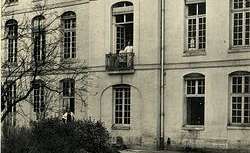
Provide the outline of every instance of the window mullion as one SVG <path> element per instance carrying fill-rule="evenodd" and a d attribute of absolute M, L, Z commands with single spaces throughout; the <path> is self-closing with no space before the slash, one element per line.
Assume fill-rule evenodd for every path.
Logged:
<path fill-rule="evenodd" d="M 195 49 L 199 49 L 199 8 L 197 3 L 196 5 L 196 9 L 197 7 L 196 12 L 196 18 L 195 16 L 196 20 L 196 37 L 195 40 L 196 38 Z"/>
<path fill-rule="evenodd" d="M 243 16 L 242 27 L 242 45 L 245 46 L 245 40 L 246 36 L 245 38 L 246 33 L 245 35 L 246 29 L 246 12 L 244 11 L 242 11 Z M 245 5 L 244 3 L 243 5 Z"/>
<path fill-rule="evenodd" d="M 125 118 L 125 112 L 124 108 L 125 100 L 125 91 L 123 88 L 122 93 L 122 124 L 126 123 L 124 122 Z"/>

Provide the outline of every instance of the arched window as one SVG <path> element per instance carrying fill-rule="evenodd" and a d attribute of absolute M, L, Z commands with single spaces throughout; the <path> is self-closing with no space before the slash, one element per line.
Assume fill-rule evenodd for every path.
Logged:
<path fill-rule="evenodd" d="M 74 114 L 75 110 L 75 80 L 73 79 L 64 79 L 60 81 L 62 90 L 62 110 L 68 112 L 73 112 Z"/>
<path fill-rule="evenodd" d="M 250 122 L 250 72 L 244 71 L 238 71 L 230 74 L 230 88 L 231 86 L 230 95 L 231 108 L 230 111 L 231 113 L 230 118 L 231 124 L 249 124 Z"/>
<path fill-rule="evenodd" d="M 185 95 L 186 115 L 186 124 L 189 125 L 204 125 L 204 116 L 205 96 L 205 76 L 201 74 L 197 73 L 192 73 L 184 76 L 185 84 Z"/>
<path fill-rule="evenodd" d="M 34 112 L 38 113 L 43 112 L 44 112 L 45 108 L 45 88 L 44 84 L 46 84 L 41 80 L 35 80 L 33 83 L 33 96 L 34 108 Z"/>
<path fill-rule="evenodd" d="M 5 26 L 6 28 L 7 36 L 7 40 L 8 62 L 12 63 L 16 63 L 17 61 L 17 44 L 18 28 L 18 24 L 16 20 L 12 19 L 7 21 Z"/>
<path fill-rule="evenodd" d="M 133 12 L 133 4 L 130 2 L 124 1 L 126 2 L 119 2 L 113 5 L 112 8 L 112 13 L 113 31 L 113 50 L 118 53 L 119 53 L 120 50 L 124 50 L 126 46 L 130 43 L 129 45 L 133 45 L 133 19 L 134 21 Z"/>
<path fill-rule="evenodd" d="M 45 24 L 44 26 L 45 19 L 44 17 L 40 15 L 33 18 L 32 27 L 32 33 L 34 49 L 33 52 L 34 59 L 36 62 L 40 61 L 44 61 L 45 59 L 45 47 L 46 43 L 45 38 L 46 37 L 45 32 Z"/>
<path fill-rule="evenodd" d="M 7 109 L 8 113 L 8 114 L 5 121 L 7 125 L 11 126 L 15 126 L 16 124 L 16 106 L 15 102 L 16 98 L 16 82 L 12 81 L 10 81 L 6 83 L 6 91 L 7 91 L 5 96 L 4 96 L 6 104 L 1 105 L 5 107 L 1 109 Z"/>
<path fill-rule="evenodd" d="M 62 15 L 63 33 L 63 58 L 66 59 L 71 58 L 75 58 L 76 56 L 76 17 L 75 13 L 70 11 L 71 12 L 66 12 Z"/>
<path fill-rule="evenodd" d="M 122 124 L 127 125 L 125 124 L 130 124 L 131 112 L 130 105 L 131 107 L 131 90 L 129 85 L 117 85 L 113 86 L 113 96 L 114 112 L 113 110 L 114 118 L 114 124 Z"/>

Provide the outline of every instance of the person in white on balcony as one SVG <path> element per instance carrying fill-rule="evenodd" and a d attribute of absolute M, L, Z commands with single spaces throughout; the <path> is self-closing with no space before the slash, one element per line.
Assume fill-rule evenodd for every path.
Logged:
<path fill-rule="evenodd" d="M 128 53 L 126 54 L 127 58 L 127 68 L 130 69 L 132 65 L 132 59 L 133 61 L 132 57 L 133 58 L 132 52 L 133 54 L 133 47 L 131 43 L 131 41 L 128 41 L 127 45 L 124 50 L 125 53 Z"/>
<path fill-rule="evenodd" d="M 125 53 L 128 53 L 133 52 L 133 47 L 130 41 L 128 41 L 128 43 L 124 50 Z"/>

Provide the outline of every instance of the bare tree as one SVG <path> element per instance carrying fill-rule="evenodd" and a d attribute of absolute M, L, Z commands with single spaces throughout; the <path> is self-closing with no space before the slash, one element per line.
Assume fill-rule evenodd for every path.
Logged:
<path fill-rule="evenodd" d="M 18 23 L 13 20 L 8 23 L 6 22 L 2 28 L 4 31 L 4 35 L 2 38 L 2 45 L 5 46 L 2 55 L 6 55 L 2 58 L 1 69 L 2 67 L 1 92 L 1 122 L 3 122 L 7 116 L 15 110 L 17 105 L 23 103 L 30 103 L 34 105 L 29 99 L 37 85 L 42 86 L 43 90 L 47 90 L 45 95 L 47 100 L 43 105 L 41 112 L 46 112 L 46 110 L 51 110 L 50 97 L 56 94 L 62 94 L 63 90 L 58 86 L 58 82 L 62 79 L 62 76 L 75 81 L 76 86 L 72 92 L 79 97 L 80 101 L 85 105 L 85 96 L 87 91 L 88 77 L 86 63 L 80 59 L 72 58 L 67 59 L 63 58 L 63 37 L 64 31 L 61 22 L 61 15 L 58 15 L 57 12 L 47 7 L 44 3 L 43 5 L 38 5 L 32 9 L 32 17 L 37 16 L 31 20 L 30 14 L 22 14 L 21 20 Z M 3 20 L 7 16 L 5 6 L 2 6 L 2 16 Z M 37 84 L 37 80 L 41 80 L 42 84 Z"/>

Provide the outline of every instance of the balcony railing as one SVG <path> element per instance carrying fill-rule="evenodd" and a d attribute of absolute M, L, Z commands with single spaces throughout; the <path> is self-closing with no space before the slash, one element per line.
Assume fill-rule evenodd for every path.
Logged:
<path fill-rule="evenodd" d="M 106 54 L 106 70 L 109 71 L 120 71 L 133 70 L 134 68 L 134 53 L 130 52 L 128 53 L 112 53 Z"/>

